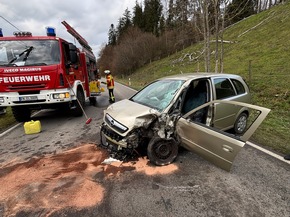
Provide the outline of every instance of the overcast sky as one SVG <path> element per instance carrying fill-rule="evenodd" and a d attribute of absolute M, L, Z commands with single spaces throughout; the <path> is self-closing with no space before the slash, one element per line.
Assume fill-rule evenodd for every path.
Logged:
<path fill-rule="evenodd" d="M 14 31 L 19 31 L 15 28 L 16 26 L 19 30 L 32 32 L 33 36 L 42 35 L 46 35 L 46 26 L 55 27 L 57 36 L 64 38 L 74 43 L 72 36 L 66 32 L 66 28 L 60 23 L 64 20 L 69 24 L 85 38 L 93 49 L 93 51 L 97 57 L 101 45 L 108 43 L 108 31 L 111 24 L 117 25 L 119 17 L 122 17 L 126 8 L 132 13 L 136 0 L 0 0 L 0 28 L 2 28 L 3 35 L 6 36 L 12 35 Z M 6 21 L 4 19 L 8 20 L 11 24 Z M 137 0 L 137 2 L 141 2 L 141 0 Z M 12 23 L 15 27 L 12 26 Z"/>

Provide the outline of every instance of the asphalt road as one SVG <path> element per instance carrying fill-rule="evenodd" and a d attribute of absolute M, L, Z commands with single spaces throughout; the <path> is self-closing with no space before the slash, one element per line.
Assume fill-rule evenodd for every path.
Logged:
<path fill-rule="evenodd" d="M 107 153 L 99 147 L 99 127 L 102 121 L 103 109 L 109 105 L 107 91 L 102 96 L 98 97 L 96 106 L 87 106 L 85 109 L 87 116 L 92 118 L 91 124 L 85 124 L 86 117 L 73 117 L 54 110 L 46 110 L 34 115 L 34 120 L 40 120 L 42 127 L 41 133 L 28 135 L 24 133 L 23 124 L 19 124 L 6 133 L 1 134 L 0 157 L 0 216 L 119 216 L 219 216 L 225 216 L 290 217 L 290 165 L 249 145 L 245 146 L 236 159 L 230 172 L 223 171 L 195 154 L 185 150 L 181 150 L 175 163 L 164 167 L 156 167 L 150 164 L 144 156 L 126 163 L 116 162 L 109 164 L 102 163 L 108 158 Z M 115 94 L 117 100 L 128 97 L 133 94 L 132 90 L 117 84 Z"/>

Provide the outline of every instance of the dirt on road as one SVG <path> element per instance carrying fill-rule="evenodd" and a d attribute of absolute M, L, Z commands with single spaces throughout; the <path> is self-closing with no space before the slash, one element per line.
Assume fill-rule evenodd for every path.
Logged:
<path fill-rule="evenodd" d="M 139 160 L 124 163 L 122 162 L 112 162 L 109 164 L 104 164 L 104 160 L 108 158 L 107 152 L 93 144 L 85 144 L 78 147 L 59 154 L 47 156 L 40 158 L 31 158 L 28 162 L 20 163 L 11 162 L 0 168 L 0 201 L 3 216 L 13 216 L 22 211 L 32 211 L 36 208 L 43 210 L 40 216 L 48 216 L 56 211 L 70 207 L 78 209 L 95 206 L 101 203 L 106 194 L 106 190 L 103 182 L 107 179 L 115 178 L 126 172 L 139 172 L 147 175 L 168 174 L 177 170 L 176 166 L 172 164 L 164 167 L 156 167 L 150 164 L 145 156 L 137 159 Z"/>

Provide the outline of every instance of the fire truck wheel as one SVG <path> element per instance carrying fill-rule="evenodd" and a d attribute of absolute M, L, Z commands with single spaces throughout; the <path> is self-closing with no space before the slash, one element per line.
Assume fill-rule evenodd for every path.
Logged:
<path fill-rule="evenodd" d="M 96 97 L 91 97 L 89 98 L 90 104 L 91 105 L 96 106 L 96 102 L 97 103 Z"/>
<path fill-rule="evenodd" d="M 75 101 L 75 109 L 73 111 L 73 115 L 76 116 L 82 116 L 83 114 L 83 109 L 82 109 L 85 105 L 85 99 L 84 94 L 82 90 L 78 89 L 77 92 L 77 99 L 79 99 Z"/>
<path fill-rule="evenodd" d="M 12 112 L 16 121 L 19 122 L 23 122 L 30 121 L 31 116 L 31 112 L 29 108 L 21 106 L 15 106 L 17 107 L 12 107 Z"/>

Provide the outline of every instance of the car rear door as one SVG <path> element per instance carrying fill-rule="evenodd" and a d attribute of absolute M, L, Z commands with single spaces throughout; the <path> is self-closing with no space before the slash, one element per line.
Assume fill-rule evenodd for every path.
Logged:
<path fill-rule="evenodd" d="M 265 118 L 270 111 L 270 109 L 244 103 L 231 101 L 217 100 L 207 103 L 189 112 L 182 117 L 177 121 L 176 127 L 176 131 L 181 140 L 181 145 L 187 149 L 195 152 L 216 165 L 225 170 L 229 171 L 236 156 L 247 141 L 255 131 Z M 246 107 L 251 111 L 249 119 L 247 129 L 243 135 L 236 135 L 226 132 L 217 129 L 210 126 L 204 125 L 206 124 L 196 122 L 193 118 L 195 113 L 201 109 L 205 107 L 210 106 L 221 105 L 219 104 L 224 103 L 237 106 Z"/>
<path fill-rule="evenodd" d="M 234 105 L 216 104 L 215 109 L 214 126 L 220 129 L 228 129 L 234 125 L 236 117 L 239 111 L 237 107 Z M 216 77 L 218 78 L 213 78 L 214 89 L 215 93 L 215 98 L 213 99 L 220 100 L 228 100 L 232 101 L 236 100 L 237 101 L 241 101 L 236 97 L 236 93 L 233 86 L 230 81 L 229 78 L 221 77 Z"/>

